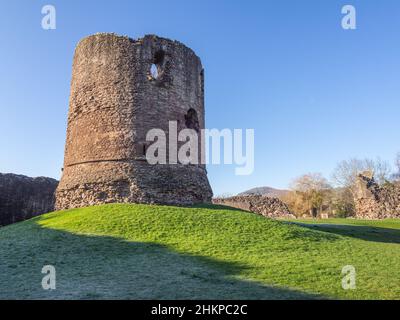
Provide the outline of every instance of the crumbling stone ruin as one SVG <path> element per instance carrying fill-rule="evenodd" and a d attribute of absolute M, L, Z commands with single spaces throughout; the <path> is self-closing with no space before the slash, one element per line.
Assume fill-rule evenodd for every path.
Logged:
<path fill-rule="evenodd" d="M 204 73 L 201 62 L 192 50 L 178 42 L 151 35 L 135 40 L 128 37 L 111 34 L 97 34 L 85 38 L 79 42 L 74 55 L 63 174 L 56 193 L 56 209 L 62 209 L 114 202 L 155 203 L 184 205 L 211 201 L 212 191 L 207 178 L 205 164 L 171 164 L 167 156 L 167 164 L 150 165 L 146 160 L 145 154 L 149 144 L 146 140 L 146 134 L 151 129 L 158 128 L 164 130 L 168 138 L 169 121 L 177 121 L 178 131 L 188 128 L 198 131 L 204 128 Z M 201 147 L 199 138 L 199 151 Z"/>
<path fill-rule="evenodd" d="M 369 219 L 400 218 L 400 182 L 389 183 L 382 185 L 376 183 L 371 172 L 365 172 L 358 175 L 356 186 L 355 199 L 356 218 Z"/>
<path fill-rule="evenodd" d="M 250 195 L 248 196 L 237 196 L 226 198 L 214 198 L 213 203 L 232 207 L 259 214 L 266 217 L 273 218 L 296 218 L 290 211 L 285 203 L 280 200 L 280 199 L 272 197 L 268 197 L 260 195 Z"/>
<path fill-rule="evenodd" d="M 9 174 L 0 174 L 0 226 L 11 224 L 20 221 L 25 220 L 37 215 L 52 211 L 54 210 L 54 203 L 55 201 L 54 194 L 59 181 L 43 177 L 32 178 L 21 175 Z"/>

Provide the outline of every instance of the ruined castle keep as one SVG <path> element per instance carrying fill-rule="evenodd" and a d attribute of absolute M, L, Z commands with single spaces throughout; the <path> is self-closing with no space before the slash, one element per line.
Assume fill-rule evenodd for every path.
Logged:
<path fill-rule="evenodd" d="M 115 202 L 151 203 L 174 204 L 184 205 L 211 201 L 212 193 L 203 164 L 170 164 L 149 164 L 146 159 L 146 150 L 152 142 L 146 141 L 146 135 L 149 130 L 156 128 L 164 130 L 168 138 L 169 121 L 176 121 L 178 131 L 187 128 L 193 129 L 199 132 L 204 126 L 204 73 L 201 62 L 192 50 L 178 42 L 151 35 L 135 40 L 128 37 L 111 34 L 97 34 L 82 39 L 77 46 L 74 56 L 64 162 L 62 178 L 56 192 L 56 210 Z"/>

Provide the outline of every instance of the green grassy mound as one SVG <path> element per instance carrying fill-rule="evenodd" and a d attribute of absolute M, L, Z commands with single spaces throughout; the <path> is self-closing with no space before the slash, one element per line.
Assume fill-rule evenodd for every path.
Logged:
<path fill-rule="evenodd" d="M 0 228 L 0 299 L 100 299 L 104 298 L 119 299 L 295 299 L 326 298 L 377 299 L 400 298 L 400 221 L 371 222 L 340 220 L 324 221 L 324 225 L 308 221 L 295 224 L 267 219 L 250 213 L 218 206 L 185 208 L 164 206 L 112 204 L 47 214 L 24 222 Z M 341 270 L 344 265 L 352 265 L 357 269 L 356 290 L 343 290 L 341 284 Z M 49 264 L 56 267 L 57 290 L 42 290 L 42 267 Z"/>

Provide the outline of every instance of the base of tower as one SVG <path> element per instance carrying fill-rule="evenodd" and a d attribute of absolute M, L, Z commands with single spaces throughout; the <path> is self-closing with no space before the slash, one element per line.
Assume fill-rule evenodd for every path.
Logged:
<path fill-rule="evenodd" d="M 126 174 L 118 174 L 112 179 L 94 181 L 93 176 L 87 176 L 88 179 L 84 179 L 86 171 L 93 173 L 93 169 L 90 164 L 83 164 L 78 167 L 70 168 L 71 173 L 75 173 L 79 172 L 79 177 L 73 174 L 69 175 L 66 171 L 56 192 L 56 200 L 55 209 L 59 210 L 90 206 L 111 203 L 133 203 L 156 204 L 179 205 L 191 205 L 201 203 L 211 203 L 212 195 L 212 191 L 207 178 L 205 169 L 201 167 L 188 165 L 150 165 L 146 163 L 135 162 L 133 163 L 124 163 L 124 166 L 128 166 L 130 170 L 125 170 Z M 98 176 L 104 176 L 104 172 L 97 172 Z M 108 173 L 107 167 L 108 163 L 104 168 Z M 99 164 L 96 164 L 96 168 L 99 169 Z M 112 166 L 117 165 L 113 162 Z"/>

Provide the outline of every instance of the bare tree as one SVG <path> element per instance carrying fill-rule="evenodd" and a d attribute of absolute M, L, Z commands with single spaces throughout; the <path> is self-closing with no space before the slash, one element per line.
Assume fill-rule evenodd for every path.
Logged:
<path fill-rule="evenodd" d="M 369 159 L 360 160 L 360 159 L 353 158 L 353 159 L 342 161 L 336 167 L 332 176 L 332 179 L 335 184 L 340 187 L 347 188 L 353 192 L 357 177 L 361 172 L 370 171 L 374 176 L 375 180 L 379 183 L 384 183 L 389 180 L 391 173 L 391 169 L 389 164 L 379 158 L 375 160 Z"/>
<path fill-rule="evenodd" d="M 382 184 L 388 181 L 391 176 L 391 169 L 389 164 L 379 158 L 375 160 L 369 159 L 361 159 L 353 158 L 349 160 L 341 161 L 334 170 L 332 177 L 333 182 L 337 188 L 335 194 L 333 201 L 334 203 L 335 211 L 339 212 L 341 216 L 350 216 L 354 214 L 355 206 L 354 197 L 357 190 L 356 185 L 356 181 L 359 174 L 365 172 L 371 173 L 374 178 L 378 183 Z"/>

